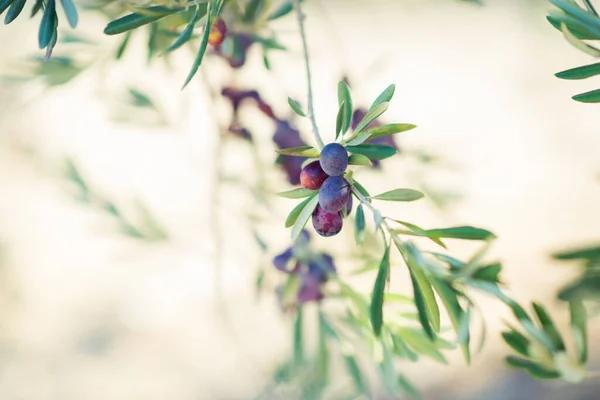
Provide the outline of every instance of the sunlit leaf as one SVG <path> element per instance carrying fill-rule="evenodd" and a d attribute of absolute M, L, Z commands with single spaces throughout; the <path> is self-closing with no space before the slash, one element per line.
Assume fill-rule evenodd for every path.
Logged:
<path fill-rule="evenodd" d="M 343 81 L 339 81 L 338 86 L 338 105 L 343 111 L 343 117 L 341 123 L 340 131 L 341 135 L 344 135 L 351 125 L 353 112 L 353 104 L 350 89 L 347 84 Z"/>
<path fill-rule="evenodd" d="M 550 0 L 550 2 L 568 14 L 573 16 L 579 20 L 596 28 L 600 28 L 600 18 L 591 13 L 587 12 L 583 10 L 573 2 L 569 1 L 557 0 Z"/>
<path fill-rule="evenodd" d="M 369 112 L 375 109 L 384 103 L 389 103 L 393 97 L 395 90 L 395 86 L 396 85 L 392 84 L 385 89 L 380 94 L 375 100 L 372 104 L 369 109 Z"/>
<path fill-rule="evenodd" d="M 311 146 L 301 146 L 297 147 L 275 150 L 277 153 L 285 155 L 296 156 L 301 156 L 305 157 L 318 158 L 320 154 L 319 150 Z"/>
<path fill-rule="evenodd" d="M 309 196 L 318 194 L 318 191 L 314 190 L 307 189 L 302 187 L 303 188 L 298 188 L 288 191 L 277 193 L 278 196 L 291 199 L 295 199 L 309 197 Z"/>
<path fill-rule="evenodd" d="M 290 213 L 287 218 L 285 222 L 285 227 L 288 228 L 293 226 L 298 218 L 300 214 L 312 199 L 317 198 L 317 202 L 319 197 L 314 194 L 297 205 Z"/>
<path fill-rule="evenodd" d="M 427 237 L 437 244 L 443 247 L 443 248 L 447 248 L 445 244 L 437 237 L 429 234 L 426 230 L 416 225 L 407 222 L 394 219 L 391 220 L 408 228 L 411 231 L 407 233 L 404 231 L 401 232 L 397 230 L 393 231 L 396 233 L 408 234 L 409 235 Z"/>
<path fill-rule="evenodd" d="M 293 226 L 291 236 L 292 240 L 296 240 L 299 236 L 303 229 L 306 224 L 311 217 L 318 203 L 318 196 L 314 195 L 314 196 L 310 198 L 306 205 L 299 214 Z"/>
<path fill-rule="evenodd" d="M 417 353 L 442 363 L 447 364 L 447 361 L 441 352 L 438 350 L 433 341 L 432 341 L 420 331 L 413 328 L 401 327 L 396 330 L 397 334 Z"/>
<path fill-rule="evenodd" d="M 512 331 L 503 332 L 502 336 L 505 341 L 513 350 L 522 355 L 529 358 L 529 340 L 523 335 L 517 331 L 511 330 Z"/>
<path fill-rule="evenodd" d="M 337 141 L 339 137 L 342 132 L 342 128 L 346 117 L 345 118 L 346 110 L 345 103 L 342 103 L 339 107 L 338 112 L 336 116 L 336 137 L 335 135 L 336 141 Z"/>
<path fill-rule="evenodd" d="M 389 201 L 401 201 L 405 202 L 414 201 L 420 199 L 424 197 L 423 193 L 412 189 L 393 189 L 395 190 L 388 191 L 372 197 L 372 199 L 375 199 Z"/>
<path fill-rule="evenodd" d="M 490 265 L 484 266 L 475 271 L 471 276 L 475 279 L 482 280 L 495 283 L 499 282 L 499 275 L 502 269 L 502 265 L 499 263 L 495 263 Z"/>
<path fill-rule="evenodd" d="M 349 156 L 348 160 L 348 164 L 351 165 L 372 166 L 372 163 L 369 158 L 363 155 L 359 154 L 353 154 Z"/>
<path fill-rule="evenodd" d="M 357 189 L 357 191 L 361 194 L 370 202 L 371 202 L 369 193 L 358 181 L 354 180 L 353 186 Z"/>
<path fill-rule="evenodd" d="M 365 129 L 374 121 L 379 117 L 387 110 L 389 106 L 389 102 L 382 102 L 375 107 L 370 110 L 369 111 L 358 124 L 355 130 L 355 134 L 361 132 Z"/>
<path fill-rule="evenodd" d="M 398 356 L 406 358 L 414 362 L 418 360 L 418 354 L 413 351 L 400 336 L 396 334 L 392 334 L 393 346 L 394 351 Z"/>
<path fill-rule="evenodd" d="M 564 23 L 576 37 L 583 40 L 596 39 L 600 38 L 600 30 L 575 18 L 572 17 L 561 12 L 551 12 L 546 18 L 551 25 L 559 31 L 561 31 L 561 23 Z"/>
<path fill-rule="evenodd" d="M 455 331 L 461 347 L 465 359 L 468 365 L 471 359 L 469 347 L 469 333 L 462 338 L 460 332 L 464 311 L 459 303 L 457 294 L 450 284 L 439 279 L 433 278 L 430 281 L 433 287 L 438 294 L 447 312 L 452 325 Z"/>
<path fill-rule="evenodd" d="M 561 23 L 561 30 L 569 43 L 579 50 L 583 52 L 592 56 L 596 57 L 600 56 L 600 49 L 599 49 L 584 42 L 573 34 L 564 23 Z"/>

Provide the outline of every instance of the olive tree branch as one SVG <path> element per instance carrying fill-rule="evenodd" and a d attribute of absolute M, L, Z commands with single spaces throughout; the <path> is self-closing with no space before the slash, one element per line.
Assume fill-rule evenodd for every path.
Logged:
<path fill-rule="evenodd" d="M 301 8 L 300 0 L 294 0 L 294 4 L 297 11 L 297 17 L 303 48 L 303 53 L 307 78 L 308 92 L 307 98 L 308 104 L 308 116 L 312 124 L 313 131 L 316 140 L 320 148 L 324 148 L 324 143 L 320 135 L 317 125 L 315 117 L 313 102 L 312 84 L 308 50 L 305 30 L 304 25 L 304 15 Z"/>

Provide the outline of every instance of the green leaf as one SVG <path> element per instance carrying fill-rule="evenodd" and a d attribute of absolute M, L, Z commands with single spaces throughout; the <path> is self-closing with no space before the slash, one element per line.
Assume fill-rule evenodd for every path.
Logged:
<path fill-rule="evenodd" d="M 365 393 L 366 389 L 365 383 L 363 379 L 363 375 L 361 371 L 358 363 L 356 359 L 353 355 L 345 355 L 344 358 L 346 368 L 350 374 L 353 380 L 354 384 L 356 388 L 359 393 Z"/>
<path fill-rule="evenodd" d="M 584 23 L 573 17 L 565 14 L 561 12 L 551 12 L 547 17 L 548 22 L 555 28 L 559 31 L 561 31 L 561 23 L 565 23 L 569 29 L 574 35 L 580 39 L 587 40 L 592 39 L 596 39 L 600 38 L 600 29 L 597 29 L 594 27 Z"/>
<path fill-rule="evenodd" d="M 373 110 L 382 104 L 387 102 L 388 103 L 390 102 L 394 94 L 395 90 L 395 86 L 396 85 L 392 84 L 385 89 L 380 94 L 372 104 L 370 108 L 369 107 L 369 112 Z"/>
<path fill-rule="evenodd" d="M 295 365 L 301 365 L 303 361 L 304 357 L 303 334 L 303 311 L 302 306 L 297 306 L 297 312 L 296 317 L 294 325 L 293 344 L 293 359 Z"/>
<path fill-rule="evenodd" d="M 325 385 L 328 380 L 329 374 L 329 354 L 327 344 L 327 337 L 329 332 L 332 328 L 328 325 L 322 314 L 319 309 L 319 316 L 318 320 L 319 324 L 318 338 L 317 359 L 316 372 L 317 378 L 320 384 Z"/>
<path fill-rule="evenodd" d="M 571 316 L 570 328 L 574 339 L 578 360 L 581 364 L 585 364 L 588 359 L 588 347 L 587 324 L 587 314 L 582 302 L 578 300 L 568 302 Z"/>
<path fill-rule="evenodd" d="M 528 320 L 520 320 L 521 324 L 527 333 L 548 350 L 549 353 L 551 354 L 556 350 L 554 345 L 548 334 L 544 331 L 541 330 L 534 326 L 532 322 Z"/>
<path fill-rule="evenodd" d="M 355 130 L 355 133 L 360 133 L 365 129 L 374 121 L 379 117 L 387 110 L 389 106 L 389 102 L 384 102 L 369 110 L 368 112 L 358 124 Z"/>
<path fill-rule="evenodd" d="M 435 237 L 442 238 L 449 238 L 469 240 L 486 240 L 490 239 L 495 238 L 494 234 L 484 229 L 467 226 L 458 226 L 460 227 L 455 227 L 439 229 L 432 229 L 427 231 L 428 235 Z"/>
<path fill-rule="evenodd" d="M 383 310 L 385 287 L 389 272 L 389 246 L 387 245 L 382 259 L 380 265 L 377 277 L 374 286 L 371 299 L 370 318 L 371 323 L 375 336 L 380 336 L 383 322 Z"/>
<path fill-rule="evenodd" d="M 409 396 L 414 399 L 420 399 L 421 397 L 419 391 L 413 386 L 411 382 L 407 380 L 405 376 L 401 374 L 398 374 L 397 377 L 398 384 L 403 391 Z"/>
<path fill-rule="evenodd" d="M 555 254 L 552 257 L 559 260 L 566 260 L 587 259 L 591 259 L 600 258 L 600 246 L 596 245 L 577 249 L 563 251 Z"/>
<path fill-rule="evenodd" d="M 38 38 L 39 44 L 40 49 L 46 48 L 50 43 L 54 34 L 56 33 L 57 25 L 57 17 L 55 9 L 55 0 L 48 0 L 40 25 Z"/>
<path fill-rule="evenodd" d="M 585 103 L 599 103 L 600 101 L 600 89 L 596 89 L 598 90 L 595 90 L 576 95 L 572 97 L 573 100 Z"/>
<path fill-rule="evenodd" d="M 289 13 L 293 10 L 293 5 L 292 1 L 287 1 L 282 4 L 274 12 L 269 15 L 268 19 L 271 20 L 277 19 L 288 14 Z"/>
<path fill-rule="evenodd" d="M 128 31 L 125 36 L 118 49 L 115 57 L 118 61 L 121 58 L 124 53 L 126 49 L 133 31 Z"/>
<path fill-rule="evenodd" d="M 593 6 L 590 1 L 591 0 L 583 0 L 583 2 L 587 10 L 591 13 L 597 16 L 598 16 L 598 14 Z"/>
<path fill-rule="evenodd" d="M 375 232 L 377 232 L 380 228 L 382 220 L 382 217 L 378 209 L 373 212 L 374 223 L 375 227 Z"/>
<path fill-rule="evenodd" d="M 391 220 L 404 226 L 408 228 L 410 232 L 395 230 L 392 232 L 396 233 L 409 234 L 407 235 L 427 237 L 437 244 L 444 248 L 448 248 L 446 246 L 438 237 L 428 234 L 429 232 L 418 226 L 401 220 L 391 219 Z"/>
<path fill-rule="evenodd" d="M 286 198 L 293 199 L 303 198 L 318 194 L 318 191 L 304 188 L 297 188 L 292 190 L 278 193 L 276 195 Z"/>
<path fill-rule="evenodd" d="M 369 158 L 363 155 L 359 154 L 351 154 L 348 159 L 348 164 L 351 165 L 371 166 L 373 165 Z"/>
<path fill-rule="evenodd" d="M 556 328 L 550 316 L 542 305 L 537 303 L 533 303 L 533 308 L 544 331 L 548 337 L 552 341 L 555 350 L 564 350 L 565 348 L 564 342 L 560 334 Z"/>
<path fill-rule="evenodd" d="M 10 6 L 5 16 L 5 18 L 4 22 L 7 26 L 9 24 L 13 21 L 19 16 L 23 9 L 26 2 L 26 0 L 15 0 Z"/>
<path fill-rule="evenodd" d="M 413 351 L 399 335 L 392 333 L 393 347 L 394 351 L 398 356 L 406 358 L 414 362 L 418 360 L 418 354 Z"/>
<path fill-rule="evenodd" d="M 530 342 L 526 337 L 517 331 L 511 330 L 512 331 L 503 332 L 502 336 L 505 341 L 513 350 L 522 355 L 529 358 L 529 350 L 528 352 Z"/>
<path fill-rule="evenodd" d="M 499 275 L 503 266 L 499 263 L 493 263 L 495 264 L 488 265 L 478 269 L 472 275 L 473 279 L 482 280 L 495 283 L 499 282 Z"/>
<path fill-rule="evenodd" d="M 44 5 L 44 1 L 42 0 L 35 0 L 34 7 L 33 5 L 30 17 L 32 18 L 42 9 Z M 2 5 L 0 4 L 0 14 L 2 14 L 3 8 L 2 10 Z M 8 3 L 10 3 L 14 0 L 8 0 Z M 1 0 L 0 1 L 1 4 Z"/>
<path fill-rule="evenodd" d="M 315 194 L 314 194 L 297 205 L 290 213 L 287 218 L 285 222 L 285 227 L 288 228 L 293 226 L 298 218 L 303 209 L 307 206 L 309 202 L 315 198 L 317 198 L 317 202 L 319 197 Z"/>
<path fill-rule="evenodd" d="M 355 240 L 357 244 L 361 244 L 364 242 L 365 234 L 365 219 L 364 212 L 362 204 L 359 204 L 357 208 L 355 219 L 355 231 L 354 229 L 355 236 Z"/>
<path fill-rule="evenodd" d="M 415 190 L 409 189 L 395 189 L 372 197 L 372 199 L 375 199 L 389 201 L 402 201 L 406 202 L 413 201 L 420 199 L 424 197 L 423 193 Z"/>
<path fill-rule="evenodd" d="M 208 3 L 207 12 L 207 18 L 206 22 L 199 47 L 191 69 L 182 87 L 182 91 L 195 75 L 201 64 L 203 59 L 204 54 L 206 50 L 211 30 L 213 21 L 212 20 L 213 14 L 212 16 L 213 11 L 211 10 L 210 3 Z"/>
<path fill-rule="evenodd" d="M 513 356 L 508 356 L 506 359 L 507 364 L 511 367 L 517 369 L 523 370 L 529 373 L 532 377 L 540 379 L 552 379 L 559 378 L 560 374 L 556 371 L 550 370 L 537 363 L 517 357 Z"/>
<path fill-rule="evenodd" d="M 399 327 L 396 332 L 415 352 L 439 362 L 447 364 L 447 361 L 441 352 L 436 347 L 433 341 L 429 340 L 421 331 L 413 328 Z"/>
<path fill-rule="evenodd" d="M 574 68 L 560 72 L 556 73 L 555 76 L 561 79 L 574 80 L 585 79 L 600 74 L 600 63 L 597 63 L 588 65 Z"/>
<path fill-rule="evenodd" d="M 414 274 L 410 271 L 411 282 L 413 290 L 414 300 L 418 313 L 418 320 L 423 328 L 428 337 L 432 340 L 435 340 L 435 334 L 431 326 L 427 312 L 426 306 L 423 294 L 420 288 L 416 278 Z"/>
<path fill-rule="evenodd" d="M 296 240 L 299 236 L 304 227 L 308 221 L 311 217 L 318 203 L 318 197 L 319 196 L 315 195 L 311 197 L 306 205 L 299 214 L 293 226 L 291 236 L 292 240 Z"/>
<path fill-rule="evenodd" d="M 363 195 L 369 202 L 371 202 L 369 193 L 358 181 L 354 180 L 353 186 L 357 189 L 357 191 Z"/>
<path fill-rule="evenodd" d="M 165 52 L 169 52 L 177 49 L 190 40 L 192 36 L 194 30 L 195 24 L 199 17 L 200 11 L 200 7 L 199 9 L 196 5 L 195 10 L 193 15 L 184 29 L 174 42 L 170 46 L 165 49 Z"/>
<path fill-rule="evenodd" d="M 583 10 L 573 3 L 560 0 L 550 0 L 550 2 L 556 6 L 564 11 L 564 12 L 593 27 L 600 29 L 600 18 L 590 13 Z"/>
<path fill-rule="evenodd" d="M 76 28 L 78 23 L 78 13 L 75 5 L 72 0 L 61 0 L 61 3 L 69 24 L 71 28 Z"/>
<path fill-rule="evenodd" d="M 302 107 L 299 102 L 295 100 L 290 97 L 288 97 L 288 103 L 291 109 L 298 115 L 304 117 L 306 117 L 306 113 L 302 110 Z"/>
<path fill-rule="evenodd" d="M 265 4 L 265 0 L 250 0 L 247 4 L 243 16 L 243 22 L 249 23 L 257 20 L 264 9 Z"/>
<path fill-rule="evenodd" d="M 170 8 L 162 6 L 152 6 L 143 10 L 148 13 L 133 13 L 118 19 L 111 22 L 105 27 L 104 32 L 107 35 L 113 35 L 118 34 L 135 29 L 142 26 L 158 20 L 172 14 L 180 12 L 185 10 L 185 8 L 181 7 Z"/>
<path fill-rule="evenodd" d="M 356 146 L 347 146 L 345 147 L 347 151 L 352 153 L 359 154 L 366 156 L 371 159 L 382 160 L 393 156 L 397 154 L 397 149 L 393 147 L 385 145 L 371 144 L 361 144 Z"/>
<path fill-rule="evenodd" d="M 430 281 L 433 287 L 438 294 L 447 312 L 452 325 L 455 331 L 465 359 L 468 365 L 471 359 L 469 347 L 469 335 L 467 329 L 467 334 L 462 337 L 460 332 L 461 328 L 461 323 L 463 319 L 464 311 L 459 303 L 457 294 L 453 287 L 448 283 L 439 279 L 433 278 Z"/>
<path fill-rule="evenodd" d="M 600 50 L 584 42 L 573 34 L 564 23 L 561 23 L 561 30 L 569 43 L 579 50 L 583 52 L 592 56 L 596 57 L 600 56 Z"/>
<path fill-rule="evenodd" d="M 314 158 L 318 158 L 320 154 L 319 150 L 311 146 L 298 146 L 300 147 L 289 148 L 276 150 L 276 152 L 283 155 L 296 156 L 300 156 Z"/>
<path fill-rule="evenodd" d="M 344 135 L 351 125 L 353 113 L 353 104 L 350 89 L 347 84 L 343 81 L 339 81 L 338 86 L 338 105 L 342 111 L 343 118 L 342 118 L 340 131 L 341 135 Z"/>
<path fill-rule="evenodd" d="M 396 246 L 400 252 L 414 278 L 413 288 L 419 289 L 414 291 L 422 296 L 424 308 L 426 314 L 429 322 L 436 332 L 440 332 L 440 314 L 438 305 L 433 292 L 431 284 L 427 278 L 421 264 L 423 263 L 422 256 L 417 248 L 410 242 L 401 243 L 394 234 L 393 239 Z"/>
<path fill-rule="evenodd" d="M 338 112 L 336 116 L 336 134 L 335 139 L 337 140 L 342 132 L 342 126 L 344 123 L 346 110 L 345 103 L 341 103 L 343 104 L 339 106 Z"/>
<path fill-rule="evenodd" d="M 367 131 L 352 135 L 352 136 L 345 141 L 346 145 L 353 146 L 361 144 L 368 140 L 381 137 L 390 136 L 394 134 L 407 131 L 416 128 L 416 125 L 411 124 L 399 123 L 394 124 L 389 124 L 376 127 L 372 128 Z"/>
<path fill-rule="evenodd" d="M 0 15 L 8 8 L 12 5 L 11 4 L 16 0 L 0 0 Z"/>
<path fill-rule="evenodd" d="M 380 342 L 382 349 L 383 356 L 383 360 L 379 363 L 379 367 L 382 378 L 385 386 L 388 390 L 388 392 L 394 396 L 394 398 L 398 398 L 399 392 L 398 393 L 397 378 L 396 380 L 397 375 L 394 363 L 393 356 L 386 341 L 387 334 L 386 337 L 382 337 Z"/>

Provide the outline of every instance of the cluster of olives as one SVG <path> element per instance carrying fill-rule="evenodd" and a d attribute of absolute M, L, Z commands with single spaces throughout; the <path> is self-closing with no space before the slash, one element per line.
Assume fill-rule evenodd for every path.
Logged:
<path fill-rule="evenodd" d="M 352 199 L 349 181 L 342 177 L 348 166 L 348 153 L 344 147 L 337 143 L 330 143 L 323 147 L 318 161 L 314 161 L 308 164 L 300 172 L 300 182 L 306 188 L 312 190 L 319 190 L 318 204 L 312 215 L 312 223 L 315 230 L 321 236 L 332 236 L 338 234 L 342 229 L 344 217 L 351 213 Z"/>

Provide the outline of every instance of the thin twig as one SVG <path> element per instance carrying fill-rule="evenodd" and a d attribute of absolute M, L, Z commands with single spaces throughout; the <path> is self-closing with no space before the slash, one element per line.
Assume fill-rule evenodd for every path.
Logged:
<path fill-rule="evenodd" d="M 320 135 L 317 125 L 314 112 L 311 73 L 309 59 L 306 35 L 304 25 L 304 15 L 301 8 L 300 0 L 294 0 L 294 4 L 297 11 L 297 16 L 303 47 L 303 52 L 307 77 L 308 91 L 308 116 L 311 121 L 315 138 L 320 148 L 324 148 L 324 143 Z"/>

